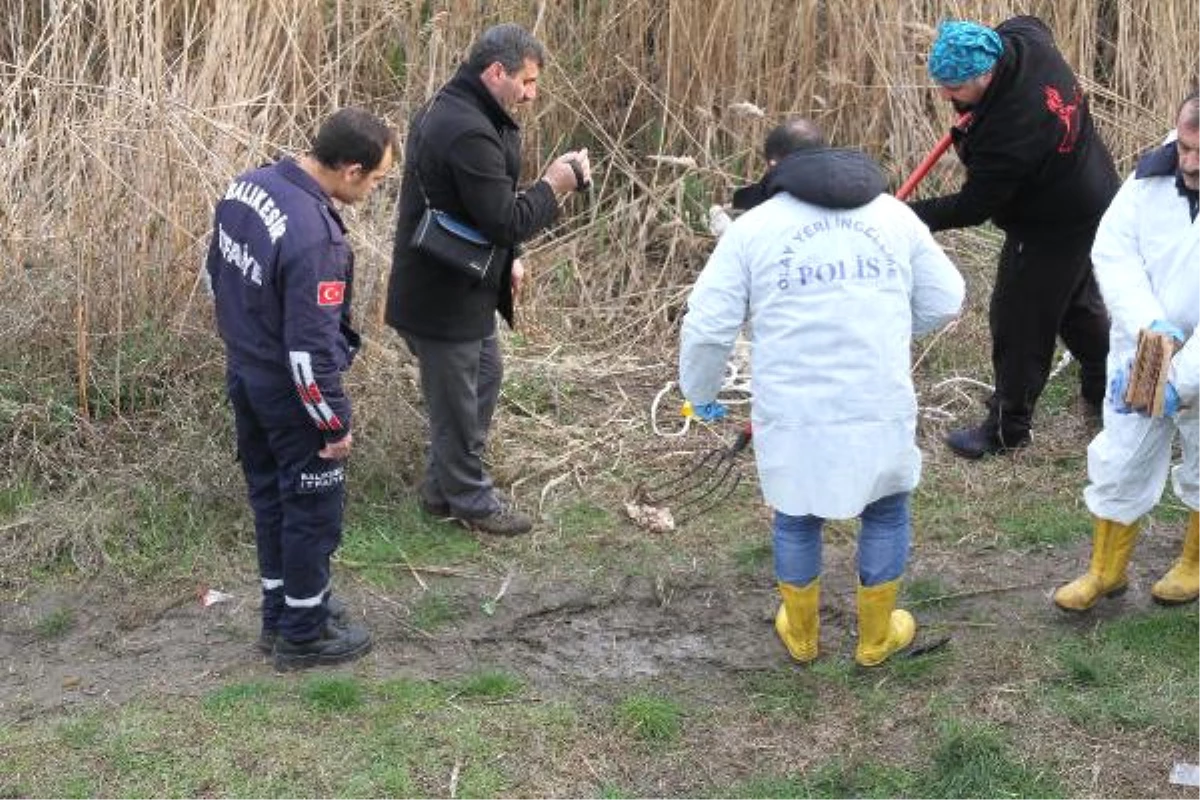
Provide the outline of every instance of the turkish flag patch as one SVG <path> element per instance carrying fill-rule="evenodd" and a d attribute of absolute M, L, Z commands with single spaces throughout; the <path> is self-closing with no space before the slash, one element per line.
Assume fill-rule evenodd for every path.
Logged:
<path fill-rule="evenodd" d="M 323 281 L 318 283 L 317 301 L 319 306 L 337 306 L 342 304 L 344 300 L 345 288 L 345 281 Z"/>

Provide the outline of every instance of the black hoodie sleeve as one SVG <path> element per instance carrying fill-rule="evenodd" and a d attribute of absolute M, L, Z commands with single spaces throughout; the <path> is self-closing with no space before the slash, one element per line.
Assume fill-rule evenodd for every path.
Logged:
<path fill-rule="evenodd" d="M 913 202 L 911 208 L 932 231 L 977 226 L 993 217 L 997 211 L 1006 207 L 1020 189 L 1030 170 L 1028 159 L 1011 150 L 991 150 L 974 154 L 964 182 L 959 192 L 934 198 Z"/>

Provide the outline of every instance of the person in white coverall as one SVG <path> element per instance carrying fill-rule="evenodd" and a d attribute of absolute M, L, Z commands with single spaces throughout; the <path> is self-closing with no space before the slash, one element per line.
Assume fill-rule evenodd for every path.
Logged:
<path fill-rule="evenodd" d="M 1200 391 L 1200 347 L 1194 335 L 1200 313 L 1200 230 L 1197 226 L 1197 201 L 1200 176 L 1200 105 L 1194 93 L 1180 107 L 1174 139 L 1145 155 L 1120 190 L 1101 221 L 1092 251 L 1096 277 L 1112 318 L 1108 371 L 1112 377 L 1103 413 L 1104 427 L 1087 448 L 1089 483 L 1083 497 L 1095 519 L 1091 562 L 1087 573 L 1055 591 L 1054 602 L 1065 611 L 1085 611 L 1103 597 L 1120 595 L 1127 587 L 1126 570 L 1137 534 L 1139 519 L 1158 503 L 1170 470 L 1175 494 L 1190 509 L 1181 557 L 1151 589 L 1153 600 L 1167 605 L 1194 601 L 1200 593 L 1198 566 L 1198 511 L 1200 507 L 1197 398 Z M 1141 328 L 1169 333 L 1175 342 L 1163 417 L 1153 418 L 1131 412 L 1122 400 Z M 1181 440 L 1182 462 L 1171 469 L 1172 444 L 1177 432 Z"/>
<path fill-rule="evenodd" d="M 828 148 L 818 128 L 809 120 L 790 120 L 769 134 L 767 152 L 770 168 L 759 186 L 759 203 L 733 222 L 720 239 L 691 292 L 681 334 L 680 385 L 686 399 L 698 408 L 714 402 L 734 338 L 747 321 L 751 332 L 752 419 L 757 467 L 765 500 L 775 509 L 773 528 L 775 566 L 782 603 L 776 617 L 776 630 L 794 660 L 807 663 L 818 655 L 821 532 L 824 520 L 862 517 L 858 551 L 858 640 L 855 658 L 863 666 L 875 666 L 913 642 L 916 624 L 909 612 L 895 609 L 898 584 L 906 563 L 910 538 L 909 495 L 918 482 L 922 458 L 915 442 L 917 404 L 910 376 L 911 335 L 930 332 L 956 317 L 965 294 L 962 277 L 909 206 L 884 193 L 884 179 L 876 163 L 859 151 Z"/>

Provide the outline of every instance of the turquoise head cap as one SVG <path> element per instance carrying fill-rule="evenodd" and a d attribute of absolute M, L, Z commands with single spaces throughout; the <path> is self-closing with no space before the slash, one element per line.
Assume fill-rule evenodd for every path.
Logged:
<path fill-rule="evenodd" d="M 993 30 L 976 22 L 949 20 L 941 23 L 928 60 L 928 72 L 935 81 L 942 84 L 957 85 L 990 71 L 1003 52 L 1003 44 L 998 34 Z"/>

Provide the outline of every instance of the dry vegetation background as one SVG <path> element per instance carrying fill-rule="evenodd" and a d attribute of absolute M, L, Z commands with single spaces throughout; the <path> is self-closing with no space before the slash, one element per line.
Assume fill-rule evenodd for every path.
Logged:
<path fill-rule="evenodd" d="M 408 115 L 450 73 L 477 32 L 498 21 L 517 21 L 535 30 L 551 51 L 540 100 L 525 118 L 527 174 L 570 145 L 591 147 L 597 189 L 531 250 L 538 281 L 522 312 L 526 340 L 604 360 L 644 352 L 669 362 L 675 312 L 712 243 L 703 226 L 704 210 L 761 169 L 757 149 L 766 128 L 788 114 L 813 115 L 838 143 L 863 147 L 883 161 L 897 185 L 951 121 L 926 80 L 923 59 L 938 19 L 956 15 L 995 24 L 1014 12 L 1037 13 L 1047 21 L 1090 92 L 1100 129 L 1124 171 L 1138 151 L 1160 139 L 1196 73 L 1198 16 L 1195 0 L 1081 0 L 1077 2 L 994 2 L 755 0 L 548 0 L 523 2 L 356 0 L 0 0 L 0 419 L 0 467 L 48 501 L 0 534 L 30 557 L 22 532 L 69 527 L 60 542 L 39 540 L 38 548 L 70 548 L 77 563 L 100 557 L 76 550 L 79 532 L 105 526 L 120 507 L 78 509 L 78 500 L 122 478 L 167 474 L 199 486 L 233 472 L 219 392 L 221 356 L 199 274 L 214 200 L 233 174 L 283 152 L 300 150 L 321 118 L 346 103 L 367 106 L 404 129 Z M 399 341 L 381 325 L 397 185 L 393 180 L 364 207 L 348 214 L 359 259 L 356 311 L 374 346 L 355 369 L 356 396 L 381 448 L 407 434 L 394 418 Z M 930 183 L 954 179 L 946 167 Z"/>

